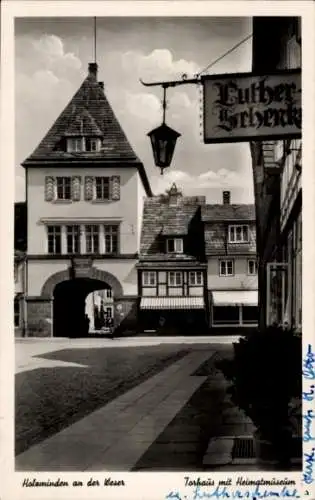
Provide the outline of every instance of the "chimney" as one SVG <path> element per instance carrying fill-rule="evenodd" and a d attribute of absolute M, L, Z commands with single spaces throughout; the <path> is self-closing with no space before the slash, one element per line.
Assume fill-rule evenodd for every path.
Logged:
<path fill-rule="evenodd" d="M 231 195 L 230 191 L 223 191 L 223 204 L 225 205 L 229 205 L 230 203 L 230 199 Z"/>
<path fill-rule="evenodd" d="M 168 192 L 169 196 L 169 205 L 172 206 L 176 206 L 178 203 L 180 197 L 181 199 L 182 194 L 178 189 L 175 183 L 173 183 L 173 184 Z"/>
<path fill-rule="evenodd" d="M 98 82 L 99 87 L 103 90 L 104 90 L 104 82 Z"/>
<path fill-rule="evenodd" d="M 96 79 L 97 75 L 98 67 L 97 63 L 89 63 L 88 70 L 89 76 L 90 76 Z"/>

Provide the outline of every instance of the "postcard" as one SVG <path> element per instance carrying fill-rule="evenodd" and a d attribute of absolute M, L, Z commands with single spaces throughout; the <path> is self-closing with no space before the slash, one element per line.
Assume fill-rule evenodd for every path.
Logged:
<path fill-rule="evenodd" d="M 1 473 L 1 499 L 149 499 L 170 500 L 314 498 L 315 435 L 314 252 L 315 247 L 314 118 L 315 9 L 312 2 L 156 1 L 6 1 L 2 2 L 1 71 Z"/>

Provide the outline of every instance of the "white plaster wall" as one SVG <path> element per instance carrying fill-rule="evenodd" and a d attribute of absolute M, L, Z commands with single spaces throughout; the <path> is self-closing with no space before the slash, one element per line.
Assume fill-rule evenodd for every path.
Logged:
<path fill-rule="evenodd" d="M 47 279 L 57 272 L 64 271 L 68 269 L 70 261 L 66 259 L 64 260 L 37 260 L 39 261 L 34 260 L 28 261 L 28 277 L 28 283 L 27 296 L 37 296 L 41 295 L 41 291 L 43 286 Z"/>
<path fill-rule="evenodd" d="M 24 292 L 24 267 L 25 263 L 23 262 L 21 262 L 17 264 L 17 281 L 15 281 L 14 286 L 15 284 L 14 288 L 15 294 Z"/>
<path fill-rule="evenodd" d="M 138 211 L 139 207 L 138 201 L 139 191 L 139 175 L 136 168 L 92 168 L 72 169 L 68 167 L 27 168 L 28 180 L 27 186 L 28 206 L 28 254 L 46 254 L 47 237 L 45 225 L 40 223 L 40 218 L 75 218 L 104 217 L 105 219 L 122 218 L 121 228 L 120 247 L 120 253 L 134 253 L 138 251 L 139 229 Z M 84 200 L 84 180 L 82 179 L 81 188 L 81 202 L 45 202 L 45 179 L 46 175 L 61 176 L 81 175 L 82 178 L 86 175 L 97 176 L 105 176 L 120 175 L 121 187 L 120 200 L 103 203 L 88 202 Z"/>
<path fill-rule="evenodd" d="M 57 272 L 67 270 L 70 264 L 70 260 L 67 259 L 63 260 L 34 260 L 28 262 L 28 296 L 40 296 L 42 288 L 47 279 Z M 126 259 L 120 260 L 95 260 L 92 266 L 98 269 L 106 271 L 110 273 L 118 279 L 123 288 L 124 295 L 137 295 L 137 281 L 136 260 Z"/>
<path fill-rule="evenodd" d="M 138 224 L 137 229 L 138 233 L 138 238 L 137 242 L 138 248 L 138 253 L 140 250 L 140 245 L 141 231 L 143 215 L 143 210 L 144 202 L 146 195 L 139 173 L 138 176 L 138 194 L 137 198 L 138 206 L 138 213 L 137 211 L 138 217 Z"/>
<path fill-rule="evenodd" d="M 208 290 L 233 289 L 237 290 L 246 289 L 251 289 L 255 290 L 258 289 L 258 280 L 257 275 L 253 276 L 247 275 L 247 260 L 252 257 L 230 257 L 234 259 L 234 276 L 220 276 L 219 273 L 219 257 L 213 257 L 208 259 Z M 229 260 L 229 257 L 225 258 Z"/>

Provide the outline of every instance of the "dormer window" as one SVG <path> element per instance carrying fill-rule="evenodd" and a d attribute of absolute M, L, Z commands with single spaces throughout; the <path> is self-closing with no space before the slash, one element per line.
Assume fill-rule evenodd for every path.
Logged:
<path fill-rule="evenodd" d="M 230 225 L 229 228 L 229 243 L 245 243 L 249 242 L 249 229 L 248 225 Z"/>
<path fill-rule="evenodd" d="M 168 238 L 167 241 L 167 253 L 183 253 L 183 239 L 181 238 Z"/>
<path fill-rule="evenodd" d="M 100 138 L 78 137 L 67 138 L 67 151 L 70 152 L 96 152 L 100 151 L 100 149 L 101 143 Z"/>
<path fill-rule="evenodd" d="M 98 138 L 86 138 L 86 151 L 91 152 L 96 152 L 100 151 L 100 139 Z"/>

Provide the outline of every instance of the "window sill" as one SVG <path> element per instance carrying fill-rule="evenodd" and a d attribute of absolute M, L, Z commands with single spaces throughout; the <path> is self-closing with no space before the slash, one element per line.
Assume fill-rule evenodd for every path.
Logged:
<path fill-rule="evenodd" d="M 91 202 L 93 204 L 101 204 L 113 202 L 115 200 L 109 199 L 92 199 Z"/>
<path fill-rule="evenodd" d="M 55 199 L 57 200 L 53 200 L 52 203 L 59 204 L 71 204 L 74 202 L 70 199 L 71 200 Z"/>

